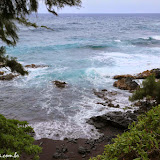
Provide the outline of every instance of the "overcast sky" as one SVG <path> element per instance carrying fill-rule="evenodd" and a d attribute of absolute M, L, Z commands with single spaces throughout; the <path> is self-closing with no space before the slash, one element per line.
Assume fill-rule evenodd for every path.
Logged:
<path fill-rule="evenodd" d="M 82 0 L 82 7 L 79 9 L 78 9 L 74 7 L 66 7 L 63 9 L 58 11 L 58 13 L 160 13 L 160 0 Z M 42 13 L 47 13 L 47 11 L 45 5 L 41 3 L 39 7 L 39 12 Z"/>

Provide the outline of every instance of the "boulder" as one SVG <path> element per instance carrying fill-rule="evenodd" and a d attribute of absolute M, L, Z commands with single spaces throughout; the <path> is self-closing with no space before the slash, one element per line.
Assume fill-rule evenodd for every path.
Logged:
<path fill-rule="evenodd" d="M 24 66 L 27 68 L 39 68 L 50 67 L 47 65 L 40 65 L 30 64 L 32 65 L 28 65 Z"/>
<path fill-rule="evenodd" d="M 6 75 L 0 76 L 0 80 L 11 80 L 19 75 L 14 75 L 11 73 Z"/>
<path fill-rule="evenodd" d="M 98 129 L 103 129 L 108 126 L 112 126 L 122 129 L 127 129 L 129 124 L 130 124 L 134 121 L 137 121 L 137 117 L 136 114 L 129 112 L 131 111 L 126 112 L 122 112 L 118 111 L 120 112 L 112 112 L 105 114 L 101 116 L 91 117 L 87 122 L 92 125 L 93 125 Z"/>
<path fill-rule="evenodd" d="M 137 82 L 136 84 L 136 82 L 131 79 L 133 78 L 123 78 L 121 79 L 117 80 L 119 81 L 114 82 L 113 86 L 123 90 L 130 90 L 131 91 L 137 89 L 139 86 Z"/>
<path fill-rule="evenodd" d="M 61 88 L 65 88 L 67 84 L 66 82 L 58 81 L 57 80 L 52 82 L 57 86 L 55 87 Z"/>

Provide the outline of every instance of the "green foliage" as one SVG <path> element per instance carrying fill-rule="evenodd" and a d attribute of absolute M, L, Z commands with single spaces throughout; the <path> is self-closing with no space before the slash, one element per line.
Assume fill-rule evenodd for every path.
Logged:
<path fill-rule="evenodd" d="M 138 117 L 138 121 L 137 125 L 134 121 L 129 127 L 130 131 L 125 132 L 121 135 L 118 135 L 117 138 L 113 139 L 114 143 L 109 145 L 106 145 L 105 148 L 103 155 L 100 155 L 95 158 L 91 158 L 90 160 L 148 160 L 154 158 L 158 160 L 159 158 L 160 160 L 160 105 L 156 107 L 155 107 L 148 112 L 147 111 L 146 115 L 142 115 Z"/>
<path fill-rule="evenodd" d="M 5 53 L 6 55 L 6 51 L 4 47 L 0 47 L 0 65 L 1 63 L 0 68 L 2 67 L 6 67 L 5 68 L 9 67 L 11 72 L 15 72 L 21 74 L 21 75 L 25 75 L 29 73 L 26 71 L 25 70 L 21 64 L 17 62 L 17 59 L 12 57 L 6 56 Z"/>
<path fill-rule="evenodd" d="M 159 105 L 160 103 L 160 81 L 156 82 L 155 80 L 155 76 L 153 75 L 151 76 L 150 76 L 145 80 L 142 82 L 142 88 L 140 88 L 134 92 L 132 96 L 128 99 L 131 101 L 139 100 L 144 98 L 151 99 L 157 100 L 156 101 Z"/>
<path fill-rule="evenodd" d="M 33 145 L 34 139 L 34 138 L 29 135 L 33 133 L 33 130 L 28 124 L 26 121 L 22 121 L 7 119 L 4 116 L 0 115 L 0 154 L 3 155 L 14 155 L 14 154 L 16 151 L 18 155 L 21 155 L 23 153 L 34 156 L 35 160 L 36 159 L 38 158 L 38 154 L 41 152 L 41 148 L 39 146 L 35 145 Z"/>

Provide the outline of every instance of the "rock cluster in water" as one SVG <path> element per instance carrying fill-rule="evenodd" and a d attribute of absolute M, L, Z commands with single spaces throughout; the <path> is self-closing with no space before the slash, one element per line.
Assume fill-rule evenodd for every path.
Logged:
<path fill-rule="evenodd" d="M 114 96 L 118 94 L 116 91 L 112 91 L 112 92 L 105 90 L 107 89 L 102 89 L 104 90 L 98 91 L 94 90 L 94 93 L 97 97 L 102 99 L 103 100 L 105 101 L 103 102 L 98 102 L 96 103 L 101 105 L 110 107 L 115 108 L 119 108 L 120 107 L 119 104 L 115 105 L 112 103 L 112 99 L 110 98 L 108 98 Z"/>

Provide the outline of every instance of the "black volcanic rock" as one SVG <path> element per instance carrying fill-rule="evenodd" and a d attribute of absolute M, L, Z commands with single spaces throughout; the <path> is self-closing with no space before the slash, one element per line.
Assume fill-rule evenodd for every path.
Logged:
<path fill-rule="evenodd" d="M 91 117 L 88 121 L 88 123 L 93 125 L 98 129 L 102 129 L 106 126 L 112 126 L 122 129 L 127 129 L 129 124 L 130 124 L 134 121 L 137 121 L 137 117 L 136 114 L 132 113 L 129 111 L 125 113 L 126 112 L 122 112 L 118 111 L 120 112 L 112 112 L 105 114 L 101 116 Z"/>

